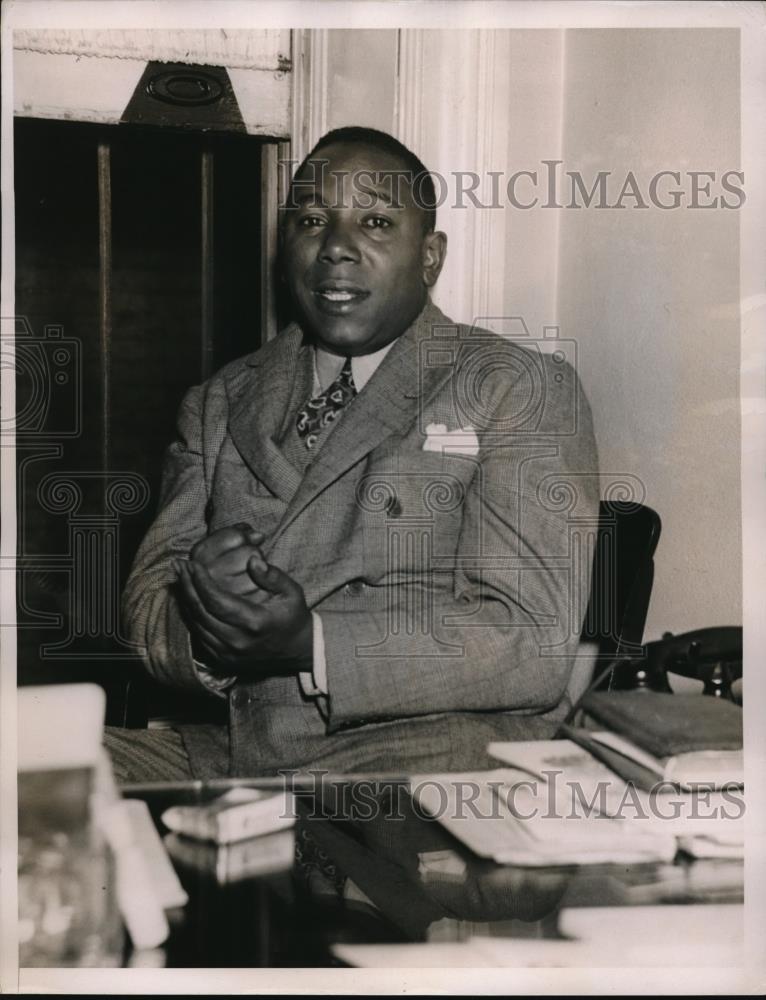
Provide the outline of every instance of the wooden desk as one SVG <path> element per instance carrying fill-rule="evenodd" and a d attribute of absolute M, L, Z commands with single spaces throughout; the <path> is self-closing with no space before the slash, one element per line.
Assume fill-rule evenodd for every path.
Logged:
<path fill-rule="evenodd" d="M 465 941 L 475 934 L 539 939 L 559 936 L 559 915 L 563 908 L 605 906 L 628 907 L 675 903 L 743 903 L 743 864 L 738 861 L 677 861 L 673 864 L 607 865 L 534 869 L 498 865 L 475 857 L 437 823 L 418 816 L 403 788 L 397 790 L 395 807 L 390 789 L 380 794 L 389 796 L 389 809 L 349 809 L 356 784 L 350 780 L 333 786 L 332 794 L 298 791 L 293 861 L 283 869 L 221 883 L 209 866 L 173 861 L 190 900 L 185 908 L 170 913 L 171 935 L 164 948 L 167 967 L 298 967 L 338 965 L 329 948 L 334 943 Z M 161 833 L 166 834 L 159 815 L 170 805 L 200 803 L 214 795 L 210 788 L 197 784 L 188 786 L 127 788 L 124 795 L 146 800 Z M 614 955 L 615 941 L 604 942 Z"/>

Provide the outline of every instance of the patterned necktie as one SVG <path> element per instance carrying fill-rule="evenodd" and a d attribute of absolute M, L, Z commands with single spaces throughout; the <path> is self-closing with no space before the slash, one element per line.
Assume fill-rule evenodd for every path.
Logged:
<path fill-rule="evenodd" d="M 299 411 L 296 424 L 298 433 L 309 450 L 314 447 L 321 432 L 335 421 L 357 393 L 352 372 L 350 356 L 345 362 L 338 376 L 324 392 L 312 399 Z"/>

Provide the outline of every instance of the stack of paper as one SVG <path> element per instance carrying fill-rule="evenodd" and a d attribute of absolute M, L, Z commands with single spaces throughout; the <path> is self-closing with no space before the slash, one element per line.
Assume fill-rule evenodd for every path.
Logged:
<path fill-rule="evenodd" d="M 640 828 L 661 836 L 674 838 L 677 846 L 694 857 L 742 857 L 744 850 L 744 801 L 740 789 L 680 791 L 668 783 L 659 791 L 650 792 L 617 774 L 582 746 L 570 740 L 491 743 L 488 751 L 498 759 L 524 773 L 547 789 L 547 794 L 557 802 L 557 815 L 579 815 L 585 812 L 597 812 L 621 821 L 633 830 Z M 592 743 L 606 746 L 618 738 L 609 733 L 587 732 Z"/>
<path fill-rule="evenodd" d="M 603 806 L 590 807 L 589 802 L 595 795 L 591 780 L 574 788 L 575 800 L 564 799 L 555 785 L 543 775 L 517 770 L 500 769 L 489 772 L 412 777 L 410 785 L 413 797 L 421 809 L 444 825 L 450 832 L 479 855 L 503 863 L 528 866 L 541 866 L 617 862 L 634 863 L 672 860 L 676 852 L 676 842 L 671 832 L 655 825 L 643 825 L 610 815 L 609 803 L 614 799 L 606 783 Z M 558 752 L 568 752 L 565 741 L 558 741 Z M 570 744 L 571 751 L 579 749 Z"/>

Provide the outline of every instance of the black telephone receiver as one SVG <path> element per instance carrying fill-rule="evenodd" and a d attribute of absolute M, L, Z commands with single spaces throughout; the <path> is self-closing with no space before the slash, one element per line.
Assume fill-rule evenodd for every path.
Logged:
<path fill-rule="evenodd" d="M 644 688 L 656 691 L 672 692 L 667 674 L 673 673 L 705 682 L 703 694 L 733 700 L 731 684 L 742 676 L 742 628 L 737 625 L 699 629 L 676 636 L 666 632 L 662 639 L 645 645 L 646 655 L 641 660 L 624 662 L 616 672 L 613 687 Z"/>

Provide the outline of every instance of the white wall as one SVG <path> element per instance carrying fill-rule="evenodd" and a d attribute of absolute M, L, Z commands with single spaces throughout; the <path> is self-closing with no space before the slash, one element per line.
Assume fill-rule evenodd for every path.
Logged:
<path fill-rule="evenodd" d="M 397 30 L 328 30 L 328 73 L 327 130 L 348 125 L 361 125 L 391 132 L 394 123 L 397 53 Z"/>
<path fill-rule="evenodd" d="M 508 31 L 511 56 L 511 82 L 507 112 L 506 159 L 501 166 L 509 176 L 521 170 L 537 170 L 542 160 L 561 159 L 563 95 L 564 32 L 558 30 Z M 503 315 L 522 316 L 532 335 L 539 336 L 543 327 L 556 322 L 557 254 L 560 213 L 537 206 L 529 209 L 507 209 L 505 213 L 505 257 Z M 522 179 L 516 192 L 520 201 L 531 200 Z"/>
<path fill-rule="evenodd" d="M 558 318 L 563 334 L 579 340 L 582 379 L 593 406 L 603 469 L 606 473 L 632 472 L 641 478 L 647 489 L 646 502 L 660 513 L 663 523 L 646 638 L 703 626 L 741 623 L 739 411 L 739 217 L 736 211 L 694 209 L 561 210 Z M 563 157 L 566 169 L 609 170 L 622 177 L 630 169 L 643 179 L 662 169 L 725 171 L 739 168 L 739 85 L 737 32 L 660 30 L 574 30 L 566 32 Z"/>

